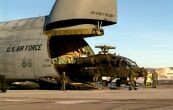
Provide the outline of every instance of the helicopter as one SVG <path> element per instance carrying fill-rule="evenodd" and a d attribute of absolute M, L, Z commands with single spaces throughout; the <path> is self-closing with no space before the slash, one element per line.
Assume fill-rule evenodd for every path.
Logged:
<path fill-rule="evenodd" d="M 70 59 L 73 59 L 70 63 L 66 64 L 55 64 L 56 68 L 58 69 L 60 73 L 65 72 L 71 81 L 81 82 L 85 83 L 92 82 L 103 81 L 102 78 L 103 77 L 110 77 L 110 79 L 116 78 L 120 78 L 123 81 L 127 81 L 125 80 L 129 77 L 129 73 L 132 68 L 135 73 L 136 73 L 136 77 L 144 77 L 148 74 L 147 73 L 145 69 L 138 66 L 135 62 L 128 58 L 114 54 L 109 53 L 110 48 L 111 49 L 115 49 L 115 47 L 104 45 L 99 45 L 101 46 L 96 46 L 94 47 L 99 48 L 102 50 L 97 54 L 93 55 L 89 55 L 88 53 L 84 51 L 82 55 L 79 57 L 74 57 Z M 105 87 L 107 85 L 107 81 L 106 83 Z"/>

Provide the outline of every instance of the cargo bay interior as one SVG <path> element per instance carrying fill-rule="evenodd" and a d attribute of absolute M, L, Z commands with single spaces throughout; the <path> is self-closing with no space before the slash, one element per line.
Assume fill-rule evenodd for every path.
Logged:
<path fill-rule="evenodd" d="M 85 40 L 81 37 L 71 37 L 67 36 L 63 37 L 59 36 L 52 36 L 51 38 L 50 36 L 49 43 L 49 49 L 51 58 L 53 63 L 56 64 L 71 64 L 75 63 L 75 57 L 89 56 L 94 54 L 94 53 L 90 47 Z"/>

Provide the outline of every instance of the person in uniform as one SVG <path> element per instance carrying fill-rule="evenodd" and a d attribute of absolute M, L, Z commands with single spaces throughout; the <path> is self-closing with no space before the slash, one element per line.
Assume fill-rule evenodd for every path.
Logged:
<path fill-rule="evenodd" d="M 2 79 L 3 81 L 3 77 L 0 73 L 0 93 L 2 90 L 3 86 Z"/>
<path fill-rule="evenodd" d="M 65 91 L 66 89 L 67 78 L 65 73 L 64 71 L 61 77 L 61 84 L 62 82 L 61 90 Z"/>
<path fill-rule="evenodd" d="M 153 88 L 157 88 L 158 82 L 158 75 L 154 70 L 154 73 L 152 73 L 153 86 Z"/>
<path fill-rule="evenodd" d="M 117 90 L 120 90 L 121 88 L 121 79 L 119 77 L 116 81 Z"/>
<path fill-rule="evenodd" d="M 7 86 L 6 82 L 5 75 L 1 75 L 0 73 L 0 91 L 4 93 L 5 92 L 6 92 L 8 87 Z"/>
<path fill-rule="evenodd" d="M 137 90 L 136 85 L 135 76 L 136 76 L 134 71 L 131 69 L 129 73 L 129 79 L 130 81 L 129 90 L 134 90 L 132 89 Z"/>
<path fill-rule="evenodd" d="M 148 74 L 146 78 L 146 85 L 145 83 L 146 87 L 150 87 L 152 82 L 152 78 L 151 74 Z"/>

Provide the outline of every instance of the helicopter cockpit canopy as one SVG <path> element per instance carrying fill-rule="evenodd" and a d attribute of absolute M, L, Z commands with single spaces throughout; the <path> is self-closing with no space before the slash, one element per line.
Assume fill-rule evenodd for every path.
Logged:
<path fill-rule="evenodd" d="M 125 65 L 127 69 L 128 67 L 130 69 L 131 68 L 139 66 L 135 63 L 137 62 L 132 61 L 132 60 L 125 57 L 122 57 L 121 55 L 122 61 Z"/>

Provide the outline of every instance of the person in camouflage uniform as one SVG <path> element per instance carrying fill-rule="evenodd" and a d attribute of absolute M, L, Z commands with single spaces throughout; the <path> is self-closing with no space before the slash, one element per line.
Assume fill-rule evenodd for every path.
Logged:
<path fill-rule="evenodd" d="M 1 75 L 0 73 L 0 91 L 4 93 L 5 92 L 6 92 L 8 88 L 6 82 L 5 75 Z"/>
<path fill-rule="evenodd" d="M 65 91 L 66 89 L 67 78 L 65 73 L 64 71 L 61 77 L 61 84 L 62 82 L 61 90 Z"/>
<path fill-rule="evenodd" d="M 153 86 L 153 88 L 157 88 L 158 82 L 158 74 L 154 71 L 152 74 Z"/>
<path fill-rule="evenodd" d="M 136 85 L 135 76 L 136 78 L 135 72 L 131 69 L 129 73 L 129 79 L 130 81 L 129 90 L 134 90 L 132 89 L 137 90 Z"/>

